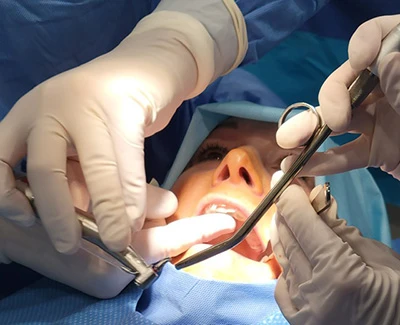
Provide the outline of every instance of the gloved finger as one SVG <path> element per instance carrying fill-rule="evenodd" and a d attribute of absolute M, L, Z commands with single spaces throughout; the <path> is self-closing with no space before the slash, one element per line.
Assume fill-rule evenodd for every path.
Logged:
<path fill-rule="evenodd" d="M 296 185 L 291 185 L 285 190 L 276 204 L 279 211 L 291 231 L 296 239 L 302 250 L 310 262 L 312 269 L 319 265 L 327 265 L 332 260 L 332 256 L 340 255 L 342 246 L 342 241 L 319 216 L 315 211 L 310 202 L 308 197 L 302 188 Z"/>
<path fill-rule="evenodd" d="M 287 262 L 287 267 L 283 270 L 282 277 L 285 278 L 288 290 L 293 304 L 300 309 L 304 306 L 305 302 L 299 288 L 302 284 L 310 280 L 312 276 L 312 271 L 310 263 L 308 259 L 305 255 L 296 239 L 286 224 L 283 218 L 279 216 L 276 223 L 279 237 Z"/>
<path fill-rule="evenodd" d="M 346 226 L 343 224 L 337 226 L 334 230 L 342 239 L 344 241 L 349 244 L 357 256 L 359 256 L 365 275 L 367 271 L 375 272 L 380 269 L 398 270 L 400 267 L 400 262 L 399 255 L 389 247 L 379 241 L 363 237 L 359 230 L 357 228 L 350 226 Z"/>
<path fill-rule="evenodd" d="M 286 269 L 282 267 L 284 271 L 284 277 L 288 278 L 290 273 L 291 281 L 297 289 L 300 284 L 310 280 L 312 271 L 310 263 L 307 257 L 302 250 L 297 240 L 287 225 L 283 217 L 278 214 L 276 220 L 276 224 L 278 236 L 283 249 L 284 255 L 287 260 L 287 264 Z M 296 291 L 295 288 L 288 288 Z M 296 292 L 292 292 L 293 294 Z"/>
<path fill-rule="evenodd" d="M 35 199 L 35 204 L 42 222 L 52 242 L 57 250 L 61 253 L 71 254 L 77 251 L 80 244 L 81 234 L 81 230 L 75 214 L 72 198 L 70 193 L 66 176 L 66 163 L 67 137 L 63 128 L 54 119 L 43 119 L 42 123 L 38 124 L 32 129 L 27 142 L 28 148 L 27 173 L 29 183 Z"/>
<path fill-rule="evenodd" d="M 329 175 L 343 172 L 354 169 L 365 167 L 368 165 L 369 157 L 370 142 L 366 136 L 362 135 L 351 142 L 341 146 L 332 148 L 325 152 L 318 152 L 314 154 L 312 158 L 308 161 L 297 177 Z M 287 157 L 282 161 L 280 166 L 283 171 L 287 171 L 297 158 L 299 156 L 293 155 Z"/>
<path fill-rule="evenodd" d="M 344 132 L 348 127 L 351 120 L 351 104 L 348 89 L 351 84 L 356 78 L 357 74 L 350 66 L 349 60 L 342 65 L 329 76 L 323 84 L 319 93 L 319 100 L 322 117 L 327 125 L 335 132 Z"/>
<path fill-rule="evenodd" d="M 337 203 L 332 196 L 331 206 L 321 214 L 321 217 L 327 224 L 343 241 L 347 243 L 362 260 L 366 264 L 376 269 L 384 265 L 388 266 L 387 263 L 387 254 L 394 255 L 395 253 L 387 246 L 377 241 L 363 237 L 360 231 L 356 227 L 348 226 L 345 220 L 337 218 Z M 400 266 L 400 260 L 396 257 L 393 261 L 393 265 L 392 269 L 398 269 Z"/>
<path fill-rule="evenodd" d="M 276 135 L 276 140 L 278 145 L 285 149 L 290 149 L 297 148 L 306 144 L 309 139 L 313 136 L 317 126 L 318 120 L 315 114 L 308 110 L 303 112 L 302 112 L 291 118 L 285 121 L 278 129 Z M 332 132 L 331 136 L 339 135 L 344 132 Z M 316 107 L 317 112 L 322 116 L 320 107 Z M 322 119 L 321 126 L 324 122 Z"/>
<path fill-rule="evenodd" d="M 0 216 L 6 218 L 16 224 L 22 226 L 28 227 L 33 225 L 35 221 L 35 216 L 33 211 L 27 199 L 21 191 L 16 188 L 16 183 L 14 175 L 12 170 L 10 166 L 5 163 L 4 161 L 0 161 Z"/>
<path fill-rule="evenodd" d="M 235 221 L 231 216 L 223 214 L 209 214 L 205 215 L 181 219 L 164 226 L 140 230 L 135 236 L 132 243 L 132 247 L 149 263 L 153 263 L 169 256 L 172 257 L 181 254 L 194 245 L 208 242 L 224 234 L 230 233 L 234 230 L 236 225 Z"/>
<path fill-rule="evenodd" d="M 92 116 L 84 116 L 82 113 L 80 120 L 69 126 L 71 130 L 71 136 L 77 150 L 83 172 L 92 202 L 93 214 L 97 223 L 101 239 L 108 248 L 113 251 L 124 251 L 131 241 L 131 225 L 125 209 L 125 204 L 122 193 L 120 177 L 119 173 L 112 139 L 103 121 Z M 134 229 L 136 230 L 141 228 L 145 219 L 143 217 L 139 224 L 136 224 Z M 146 187 L 144 187 L 142 196 L 144 200 Z M 84 137 L 81 131 L 85 130 Z"/>
<path fill-rule="evenodd" d="M 23 226 L 31 226 L 35 221 L 35 215 L 27 199 L 21 192 L 16 189 L 15 179 L 12 168 L 26 155 L 26 140 L 29 127 L 29 116 L 25 113 L 30 111 L 32 107 L 26 107 L 26 100 L 24 96 L 6 116 L 0 123 L 0 212 L 0 216 L 4 217 L 17 224 Z M 20 114 L 24 108 L 24 120 Z M 19 110 L 17 105 L 21 107 Z"/>
<path fill-rule="evenodd" d="M 290 242 L 294 249 L 289 246 L 288 244 L 287 253 L 293 255 L 289 258 L 290 264 L 290 268 L 285 277 L 287 287 L 292 303 L 299 311 L 291 321 L 294 323 L 304 324 L 304 317 L 303 313 L 307 314 L 306 310 L 310 304 L 310 299 L 313 299 L 313 295 L 305 294 L 306 292 L 302 287 L 308 288 L 313 283 L 315 276 L 320 270 L 311 268 L 311 264 L 308 259 L 304 254 L 296 240 L 284 221 L 282 221 L 280 234 L 287 233 L 288 235 L 279 237 L 283 238 L 291 236 L 293 237 Z M 326 197 L 324 189 L 322 185 L 317 185 L 311 192 L 309 196 L 312 205 L 318 212 L 320 208 L 326 206 Z M 333 220 L 336 220 L 337 205 L 332 196 L 331 201 L 331 205 L 320 213 L 321 218 Z M 315 301 L 311 303 L 315 305 Z M 298 245 L 293 245 L 294 242 Z M 294 254 L 296 251 L 299 253 Z"/>
<path fill-rule="evenodd" d="M 279 236 L 277 226 L 277 219 L 281 217 L 276 211 L 271 219 L 270 226 L 270 238 L 272 249 L 276 259 L 282 268 L 283 273 L 285 273 L 289 267 L 289 262 L 286 256 L 281 242 Z M 270 185 L 272 189 L 284 174 L 282 171 L 276 171 L 272 176 Z"/>
<path fill-rule="evenodd" d="M 70 159 L 68 156 L 66 169 L 69 188 L 74 206 L 79 209 L 85 211 L 89 211 L 89 209 L 91 213 L 90 206 L 91 202 L 89 193 L 86 184 L 82 170 L 79 162 L 75 159 Z"/>
<path fill-rule="evenodd" d="M 364 106 L 356 108 L 353 112 L 353 116 L 351 121 L 348 127 L 348 133 L 364 134 L 371 137 L 374 131 L 375 123 L 375 114 L 376 104 L 371 104 L 373 105 Z"/>
<path fill-rule="evenodd" d="M 278 304 L 281 311 L 285 317 L 289 320 L 290 320 L 297 314 L 298 310 L 294 304 L 292 302 L 291 297 L 289 293 L 287 284 L 285 279 L 281 276 L 278 280 L 275 289 L 275 294 L 274 292 L 275 299 Z"/>
<path fill-rule="evenodd" d="M 307 197 L 303 190 L 298 186 L 292 185 L 281 195 L 278 205 L 282 204 L 280 211 L 290 229 L 295 236 L 302 249 L 307 256 L 313 269 L 311 280 L 303 283 L 299 286 L 300 294 L 308 300 L 305 304 L 318 307 L 321 302 L 319 297 L 328 296 L 331 292 L 332 274 L 346 274 L 346 283 L 356 283 L 360 276 L 359 270 L 363 268 L 363 263 L 359 256 L 354 253 L 354 249 L 340 237 L 315 213 L 314 208 L 310 205 Z M 299 211 L 301 211 L 301 218 L 299 218 Z M 290 201 L 290 197 L 295 198 Z M 314 294 L 318 291 L 318 295 Z"/>
<path fill-rule="evenodd" d="M 172 215 L 176 210 L 178 205 L 178 201 L 176 197 L 173 192 L 166 190 L 165 189 L 148 184 L 147 187 L 147 208 L 146 219 L 155 219 L 166 218 Z"/>
<path fill-rule="evenodd" d="M 176 210 L 178 203 L 176 196 L 172 192 L 159 187 L 158 184 L 153 186 L 152 183 L 147 184 L 147 209 L 146 220 L 147 224 L 150 220 L 157 219 L 164 219 L 172 215 Z M 72 198 L 73 198 L 74 206 L 84 211 L 88 211 L 90 206 L 90 198 L 84 178 L 82 170 L 80 166 L 80 162 L 75 159 L 68 157 L 67 164 L 67 174 L 69 187 Z"/>
<path fill-rule="evenodd" d="M 275 257 L 282 268 L 282 272 L 281 277 L 285 278 L 288 290 L 293 303 L 296 307 L 301 308 L 303 307 L 305 302 L 299 290 L 299 286 L 303 283 L 310 280 L 312 275 L 312 271 L 310 263 L 304 253 L 301 249 L 295 238 L 282 217 L 277 210 L 272 219 L 270 227 L 271 244 Z M 271 187 L 275 186 L 276 184 L 283 175 L 283 171 L 278 171 L 273 174 L 271 181 Z"/>
<path fill-rule="evenodd" d="M 364 167 L 368 165 L 370 148 L 370 136 L 373 132 L 375 127 L 374 112 L 375 106 L 373 105 L 366 108 L 361 108 L 361 107 L 355 110 L 353 118 L 349 126 L 349 133 L 366 134 L 353 141 L 339 147 L 335 147 L 325 152 L 318 152 L 314 154 L 306 164 L 299 174 L 299 176 L 312 176 L 327 175 L 341 172 L 356 168 Z M 293 154 L 283 159 L 280 166 L 283 171 L 287 171 L 298 157 L 298 155 Z"/>
<path fill-rule="evenodd" d="M 272 249 L 275 257 L 282 269 L 282 274 L 286 274 L 288 272 L 289 266 L 289 262 L 285 254 L 282 244 L 280 240 L 278 231 L 277 226 L 277 218 L 279 218 L 279 214 L 275 213 L 271 221 L 270 228 L 270 237 Z"/>
<path fill-rule="evenodd" d="M 146 183 L 144 161 L 144 128 L 146 123 L 144 109 L 145 105 L 139 106 L 131 97 L 124 94 L 112 94 L 114 97 L 113 103 L 114 107 L 110 111 L 114 113 L 107 115 L 109 128 L 113 145 L 115 150 L 115 156 L 122 192 L 122 196 L 128 218 L 133 230 L 137 231 L 141 229 L 143 224 L 143 218 L 145 214 L 146 192 Z"/>
<path fill-rule="evenodd" d="M 378 54 L 380 49 L 382 40 L 400 21 L 400 15 L 394 15 L 392 16 L 383 16 L 372 19 L 359 26 L 350 39 L 348 53 L 349 51 L 349 60 L 352 67 L 355 71 L 360 71 L 370 66 Z"/>
<path fill-rule="evenodd" d="M 322 110 L 322 114 L 328 126 L 335 131 L 340 132 L 346 129 L 351 117 L 350 112 L 350 98 L 347 89 L 360 71 L 368 67 L 375 59 L 380 49 L 382 40 L 394 26 L 398 24 L 400 19 L 400 15 L 384 16 L 373 19 L 361 25 L 356 31 L 352 37 L 349 44 L 349 60 L 338 69 L 326 80 L 321 89 L 319 96 L 319 100 Z M 398 69 L 393 69 L 393 71 L 398 71 Z"/>
<path fill-rule="evenodd" d="M 400 53 L 390 53 L 383 58 L 378 67 L 379 75 L 381 77 L 380 81 L 381 87 L 386 96 L 387 99 L 392 108 L 394 108 L 400 116 L 400 90 L 399 92 L 400 84 Z"/>
<path fill-rule="evenodd" d="M 309 111 L 305 111 L 300 113 L 293 117 L 288 120 L 279 127 L 276 134 L 276 138 L 277 144 L 281 147 L 285 149 L 289 149 L 296 148 L 306 143 L 312 135 L 317 125 L 317 118 L 313 113 Z"/>
<path fill-rule="evenodd" d="M 311 279 L 296 286 L 294 280 L 293 272 L 289 272 L 285 277 L 281 276 L 275 290 L 275 297 L 283 313 L 291 324 L 305 324 L 311 321 L 308 306 L 314 306 L 316 309 L 320 301 L 313 301 L 313 299 L 317 299 L 321 296 L 314 293 L 316 292 L 321 293 L 321 289 L 325 287 L 329 287 L 329 282 L 323 283 L 319 282 L 317 274 L 321 271 L 316 269 L 313 279 Z M 325 201 L 325 196 L 322 190 L 322 186 L 316 186 L 311 192 L 309 196 L 311 202 L 315 203 L 316 206 L 323 206 L 321 200 Z M 321 218 L 328 220 L 336 220 L 336 214 L 337 208 L 336 203 L 332 197 L 332 203 L 329 208 L 328 208 L 321 213 Z M 310 294 L 308 290 L 313 290 L 315 292 Z M 323 281 L 328 281 L 325 276 Z M 330 267 L 328 265 L 324 267 Z"/>
<path fill-rule="evenodd" d="M 374 103 L 385 96 L 379 84 L 378 84 L 375 88 L 360 105 L 359 107 L 361 108 L 365 108 L 365 107 Z M 354 115 L 354 110 L 353 113 Z"/>

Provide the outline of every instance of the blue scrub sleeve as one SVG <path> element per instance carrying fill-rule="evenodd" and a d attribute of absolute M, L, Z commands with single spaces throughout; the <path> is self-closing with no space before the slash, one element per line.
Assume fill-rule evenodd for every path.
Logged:
<path fill-rule="evenodd" d="M 248 51 L 242 64 L 246 64 L 257 61 L 266 54 L 269 50 L 275 46 L 288 36 L 295 30 L 299 28 L 310 18 L 314 15 L 325 5 L 330 2 L 327 0 L 237 0 L 236 2 L 243 14 L 246 22 L 249 45 Z"/>

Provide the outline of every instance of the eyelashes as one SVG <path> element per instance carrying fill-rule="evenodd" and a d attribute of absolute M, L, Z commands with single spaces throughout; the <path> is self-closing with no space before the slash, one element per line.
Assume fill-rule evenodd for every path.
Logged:
<path fill-rule="evenodd" d="M 200 147 L 191 160 L 188 166 L 189 167 L 190 167 L 197 164 L 208 161 L 220 161 L 226 156 L 229 151 L 227 147 L 220 145 L 216 143 L 210 143 Z"/>
<path fill-rule="evenodd" d="M 218 160 L 222 160 L 226 155 L 229 151 L 228 148 L 225 147 L 215 143 L 213 144 L 208 144 L 203 147 L 202 146 L 196 154 L 195 157 L 196 160 L 195 163 L 200 163 L 205 161 Z"/>
<path fill-rule="evenodd" d="M 216 142 L 211 142 L 207 143 L 204 143 L 195 153 L 189 162 L 185 169 L 185 170 L 193 166 L 204 162 L 211 161 L 217 161 L 221 162 L 229 152 L 233 149 Z M 288 153 L 282 154 L 278 157 L 274 157 L 270 161 L 262 159 L 262 163 L 266 169 L 279 170 L 282 159 L 288 155 Z"/>

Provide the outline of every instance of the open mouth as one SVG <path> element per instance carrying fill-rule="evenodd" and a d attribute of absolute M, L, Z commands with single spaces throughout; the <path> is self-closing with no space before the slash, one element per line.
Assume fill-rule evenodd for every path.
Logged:
<path fill-rule="evenodd" d="M 250 215 L 252 209 L 247 208 L 241 204 L 225 198 L 210 197 L 202 200 L 199 205 L 197 210 L 199 215 L 203 214 L 218 213 L 228 214 L 236 220 L 236 228 L 233 233 L 219 237 L 208 244 L 217 244 L 229 238 L 240 228 Z M 253 260 L 262 262 L 269 258 L 272 253 L 268 240 L 263 235 L 261 227 L 257 224 L 241 243 L 232 249 L 234 251 L 245 257 Z"/>

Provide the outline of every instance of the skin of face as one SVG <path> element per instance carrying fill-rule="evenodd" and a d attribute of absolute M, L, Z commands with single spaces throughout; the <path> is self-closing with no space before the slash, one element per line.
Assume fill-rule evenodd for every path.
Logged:
<path fill-rule="evenodd" d="M 236 118 L 231 118 L 221 124 L 212 132 L 195 153 L 188 166 L 175 183 L 172 189 L 178 199 L 178 208 L 174 215 L 166 220 L 146 220 L 143 228 L 161 226 L 179 219 L 190 217 L 195 215 L 204 214 L 204 207 L 214 204 L 228 208 L 233 206 L 241 212 L 234 214 L 238 227 L 243 224 L 244 218 L 250 214 L 270 189 L 270 183 L 273 173 L 278 170 L 282 159 L 292 153 L 299 153 L 301 149 L 293 150 L 283 150 L 276 144 L 275 137 L 277 124 Z M 261 282 L 276 278 L 280 273 L 280 266 L 273 257 L 268 259 L 264 257 L 272 252 L 269 242 L 269 226 L 276 207 L 272 206 L 258 223 L 255 231 L 250 234 L 245 241 L 230 251 L 225 252 L 203 262 L 183 270 L 202 278 L 248 283 Z M 84 211 L 91 211 L 90 198 L 79 162 L 70 158 L 67 163 L 67 170 L 69 186 L 75 206 Z M 226 235 L 206 244 L 195 245 L 186 252 L 172 259 L 176 262 L 199 251 L 213 244 L 218 243 L 232 235 Z M 300 179 L 295 181 L 308 191 L 314 187 L 314 181 L 310 178 L 306 180 Z"/>
<path fill-rule="evenodd" d="M 272 176 L 279 168 L 281 160 L 290 154 L 299 153 L 301 149 L 289 150 L 284 150 L 277 145 L 275 139 L 277 124 L 234 118 L 230 118 L 221 124 L 209 135 L 196 152 L 186 168 L 174 185 L 172 189 L 178 199 L 179 205 L 174 215 L 167 219 L 167 223 L 184 218 L 204 214 L 208 212 L 226 212 L 234 217 L 238 228 L 250 214 L 270 190 L 270 184 Z M 231 250 L 200 263 L 184 270 L 198 277 L 239 282 L 262 282 L 266 280 L 276 278 L 280 272 L 279 266 L 274 258 L 267 258 L 271 253 L 269 228 L 272 217 L 276 210 L 275 206 L 272 206 L 242 243 Z M 210 245 L 196 245 L 172 261 L 176 262 L 201 250 Z M 294 182 L 300 185 L 309 192 L 313 186 L 313 179 L 299 179 Z M 231 233 L 206 244 L 214 244 L 230 237 Z"/>

